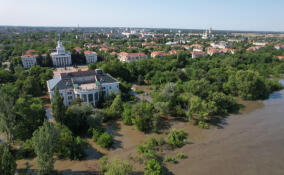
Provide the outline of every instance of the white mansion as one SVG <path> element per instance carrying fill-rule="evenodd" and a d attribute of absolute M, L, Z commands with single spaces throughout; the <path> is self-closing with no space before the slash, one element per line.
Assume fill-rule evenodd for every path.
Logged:
<path fill-rule="evenodd" d="M 48 90 L 51 100 L 52 100 L 54 93 L 55 88 L 58 88 L 59 92 L 64 98 L 64 104 L 67 106 L 71 105 L 71 102 L 76 98 L 80 98 L 84 102 L 91 104 L 95 106 L 98 101 L 100 97 L 100 91 L 104 96 L 108 96 L 112 92 L 116 94 L 119 92 L 119 82 L 108 74 L 105 74 L 100 68 L 95 70 L 81 71 L 74 72 L 60 73 L 59 76 L 55 77 L 52 79 L 47 81 Z"/>
<path fill-rule="evenodd" d="M 90 51 L 86 50 L 88 51 L 84 51 L 85 56 L 86 60 L 86 62 L 87 64 L 92 63 L 98 62 L 97 61 L 97 56 L 96 52 Z"/>
<path fill-rule="evenodd" d="M 32 66 L 37 64 L 37 62 L 36 57 L 39 55 L 25 55 L 21 56 L 21 59 L 24 69 L 28 69 L 28 68 L 32 67 Z"/>
<path fill-rule="evenodd" d="M 58 67 L 63 67 L 70 66 L 72 63 L 71 56 L 70 52 L 66 52 L 64 46 L 63 46 L 61 41 L 59 40 L 57 43 L 56 52 L 51 53 L 52 63 L 53 61 L 53 66 Z"/>
<path fill-rule="evenodd" d="M 22 66 L 23 64 L 24 69 L 28 69 L 28 68 L 32 67 L 32 66 L 37 64 L 37 57 L 39 57 L 39 55 L 37 54 L 35 54 L 35 50 L 33 49 L 29 49 L 31 50 L 27 50 L 25 54 L 26 55 L 21 56 Z M 42 54 L 41 57 L 41 58 L 45 59 L 47 55 L 46 54 Z"/>

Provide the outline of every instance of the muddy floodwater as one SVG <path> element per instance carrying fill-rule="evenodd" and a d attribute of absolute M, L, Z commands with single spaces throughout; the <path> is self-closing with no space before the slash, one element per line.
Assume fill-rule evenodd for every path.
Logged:
<path fill-rule="evenodd" d="M 195 142 L 194 144 L 187 145 L 177 152 L 183 151 L 188 154 L 188 159 L 182 161 L 175 165 L 169 165 L 168 167 L 174 174 L 181 175 L 205 175 L 209 174 L 214 175 L 284 175 L 284 90 L 271 94 L 269 99 L 264 101 L 262 107 L 253 111 L 249 111 L 239 115 L 233 115 L 224 120 L 224 124 L 206 133 L 206 141 Z M 283 79 L 280 83 L 284 84 Z"/>
<path fill-rule="evenodd" d="M 183 160 L 179 160 L 177 164 L 166 163 L 165 165 L 168 170 L 169 174 L 182 175 L 284 175 L 284 90 L 271 94 L 269 100 L 252 102 L 246 101 L 239 101 L 246 107 L 238 114 L 232 115 L 224 119 L 224 121 L 216 126 L 211 126 L 209 130 L 199 128 L 186 121 L 178 121 L 174 119 L 169 119 L 169 124 L 171 128 L 182 129 L 189 135 L 188 144 L 179 149 L 173 151 L 169 150 L 164 151 L 164 155 L 174 156 L 178 153 L 183 152 L 189 157 Z M 136 174 L 143 174 L 144 168 L 143 164 L 130 161 L 128 157 L 137 155 L 136 150 L 137 145 L 143 142 L 149 136 L 159 136 L 156 134 L 145 134 L 136 130 L 133 126 L 127 126 L 122 124 L 122 122 L 115 122 L 107 129 L 114 137 L 115 143 L 113 148 L 109 150 L 104 150 L 94 143 L 92 139 L 88 139 L 90 145 L 87 151 L 88 156 L 82 161 L 57 160 L 55 164 L 55 169 L 64 175 L 85 174 L 96 174 L 98 169 L 97 166 L 98 159 L 103 155 L 108 155 L 110 158 L 115 157 L 129 161 L 133 164 Z M 18 170 L 25 169 L 27 166 L 31 169 L 36 169 L 36 159 L 17 160 Z M 160 135 L 167 139 L 168 128 Z M 284 86 L 284 80 L 281 81 Z"/>

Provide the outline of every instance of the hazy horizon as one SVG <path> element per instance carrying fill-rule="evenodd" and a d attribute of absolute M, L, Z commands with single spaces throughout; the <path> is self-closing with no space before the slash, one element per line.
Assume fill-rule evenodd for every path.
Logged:
<path fill-rule="evenodd" d="M 229 0 L 215 0 L 214 2 L 207 0 L 197 2 L 193 1 L 179 0 L 175 2 L 168 0 L 158 0 L 154 1 L 146 0 L 139 2 L 128 0 L 119 0 L 121 1 L 109 0 L 102 1 L 94 0 L 71 0 L 73 1 L 61 0 L 57 1 L 53 0 L 45 1 L 27 0 L 23 1 L 17 0 L 0 0 L 0 26 L 27 26 L 36 27 L 75 27 L 79 24 L 80 27 L 119 27 L 142 28 L 159 28 L 182 29 L 193 29 L 200 30 L 212 27 L 216 30 L 249 31 L 261 31 L 284 32 L 284 26 L 283 20 L 284 16 L 284 12 L 282 9 L 284 5 L 284 1 L 278 0 L 274 0 L 270 1 L 266 0 L 252 0 L 248 2 L 244 0 L 237 1 Z"/>

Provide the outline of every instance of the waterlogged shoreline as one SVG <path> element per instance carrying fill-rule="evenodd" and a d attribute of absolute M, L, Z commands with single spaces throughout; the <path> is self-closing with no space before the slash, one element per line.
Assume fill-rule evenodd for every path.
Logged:
<path fill-rule="evenodd" d="M 182 129 L 189 134 L 189 143 L 180 149 L 164 152 L 165 155 L 175 156 L 177 153 L 182 152 L 189 156 L 187 159 L 181 161 L 176 164 L 165 164 L 169 171 L 176 175 L 186 175 L 190 174 L 199 175 L 205 175 L 210 174 L 215 175 L 265 175 L 270 174 L 274 175 L 283 174 L 284 170 L 284 90 L 271 94 L 269 99 L 262 101 L 238 101 L 245 106 L 238 114 L 232 115 L 226 118 L 217 126 L 211 126 L 209 130 L 199 128 L 187 122 L 183 122 L 174 120 L 170 122 L 171 128 Z M 132 126 L 124 126 L 121 122 L 117 122 L 110 130 L 115 136 L 115 149 L 108 151 L 102 150 L 89 139 L 91 145 L 87 151 L 88 155 L 85 161 L 56 160 L 55 169 L 64 174 L 75 174 L 97 172 L 97 160 L 103 154 L 107 154 L 110 158 L 117 157 L 128 161 L 130 156 L 136 156 L 136 146 L 141 143 L 149 136 L 156 136 L 156 134 L 146 135 L 138 131 Z M 36 160 L 17 160 L 19 170 L 26 168 L 26 162 L 30 162 L 30 169 L 36 169 Z M 134 166 L 135 172 L 143 173 L 144 166 L 137 163 L 131 162 Z M 167 130 L 162 135 L 165 139 Z M 280 81 L 284 84 L 283 80 Z"/>
<path fill-rule="evenodd" d="M 223 175 L 265 175 L 269 174 L 274 175 L 283 175 L 284 169 L 284 112 L 284 90 L 271 94 L 269 99 L 263 101 L 263 107 L 257 108 L 253 112 L 249 109 L 245 109 L 242 114 L 232 115 L 225 120 L 225 123 L 222 128 L 211 129 L 207 136 L 207 141 L 188 145 L 179 150 L 187 153 L 189 158 L 175 165 L 169 165 L 168 168 L 177 175 L 185 175 L 189 174 L 200 175 L 210 174 Z M 281 79 L 282 84 L 284 83 Z"/>

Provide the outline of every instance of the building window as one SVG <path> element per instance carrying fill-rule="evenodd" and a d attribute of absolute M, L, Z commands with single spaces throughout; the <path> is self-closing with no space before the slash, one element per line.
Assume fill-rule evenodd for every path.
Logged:
<path fill-rule="evenodd" d="M 85 102 L 87 102 L 87 96 L 88 95 L 84 94 L 81 96 L 83 97 L 82 101 Z"/>
<path fill-rule="evenodd" d="M 99 98 L 98 92 L 96 92 L 95 95 L 95 100 L 97 101 Z"/>

